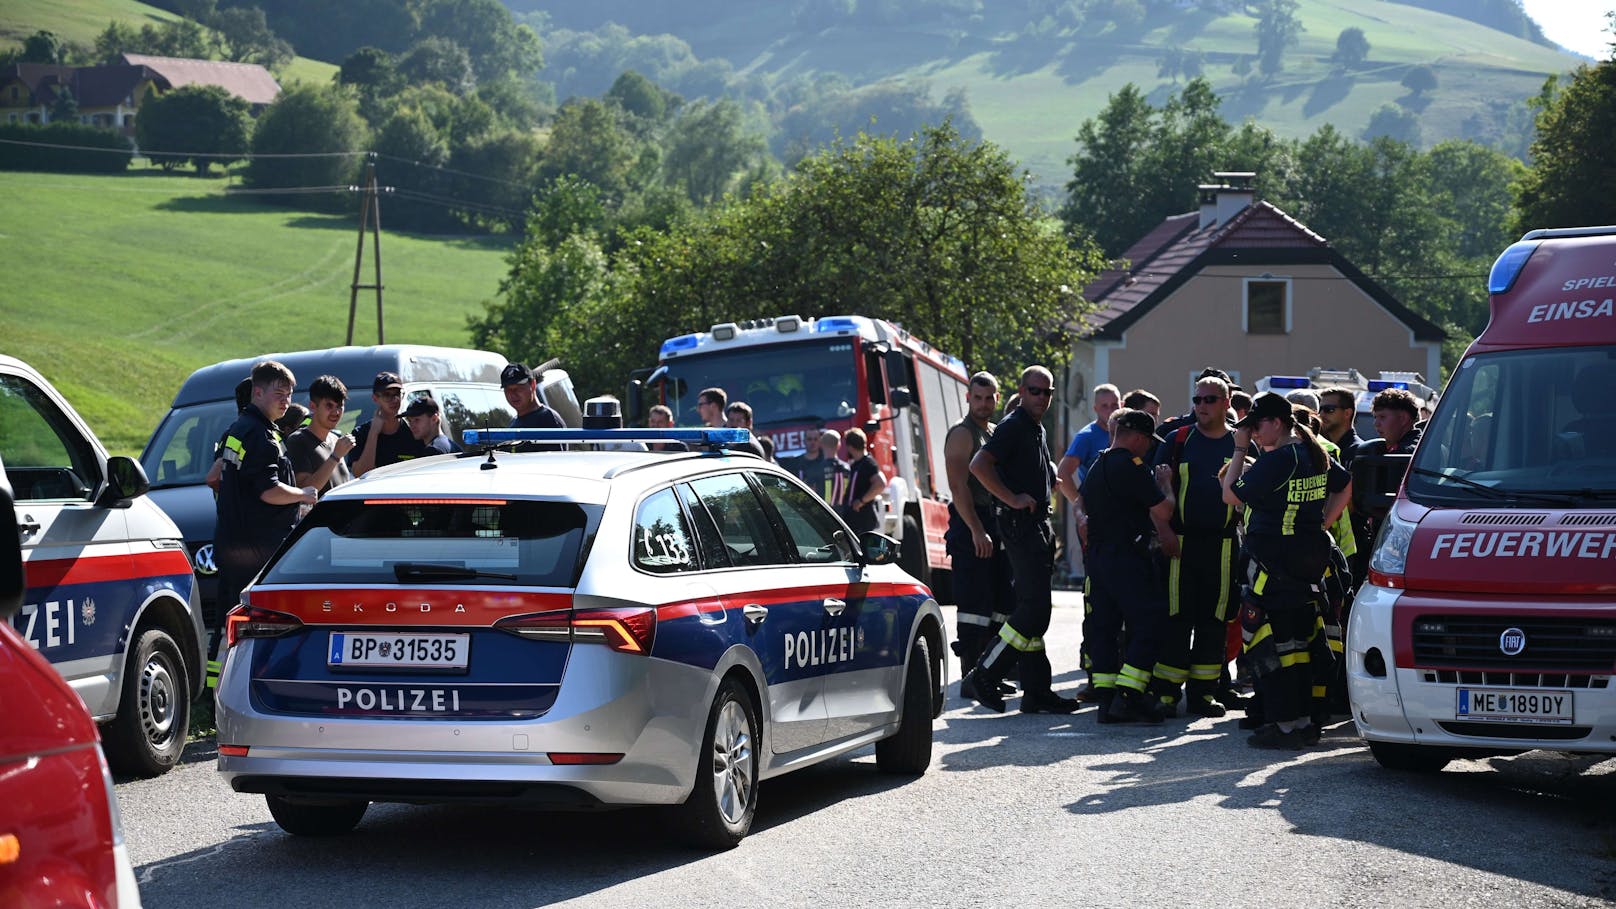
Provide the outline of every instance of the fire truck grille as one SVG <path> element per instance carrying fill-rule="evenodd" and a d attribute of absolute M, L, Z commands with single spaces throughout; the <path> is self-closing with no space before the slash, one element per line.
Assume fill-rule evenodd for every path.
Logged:
<path fill-rule="evenodd" d="M 1413 648 L 1416 667 L 1445 668 L 1508 672 L 1520 675 L 1577 673 L 1610 674 L 1616 667 L 1616 620 L 1597 618 L 1543 618 L 1435 615 L 1417 617 L 1413 623 Z M 1520 631 L 1520 638 L 1505 632 Z M 1517 649 L 1513 656 L 1505 649 Z"/>
<path fill-rule="evenodd" d="M 1558 673 L 1458 670 L 1428 670 L 1423 672 L 1423 680 L 1427 683 L 1518 688 L 1577 689 L 1608 689 L 1611 676 Z"/>

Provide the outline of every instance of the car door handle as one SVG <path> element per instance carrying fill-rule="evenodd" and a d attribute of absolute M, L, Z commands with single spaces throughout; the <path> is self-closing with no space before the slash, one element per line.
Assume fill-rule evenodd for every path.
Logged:
<path fill-rule="evenodd" d="M 18 524 L 19 534 L 24 537 L 30 536 L 40 530 L 41 525 L 33 520 L 31 515 L 24 514 Z"/>
<path fill-rule="evenodd" d="M 768 614 L 768 609 L 762 605 L 756 604 L 746 604 L 743 608 L 743 613 L 745 620 L 748 624 L 754 625 L 759 624 L 765 620 Z"/>
<path fill-rule="evenodd" d="M 827 614 L 834 616 L 840 616 L 846 607 L 845 601 L 834 598 L 826 598 L 822 603 Z"/>

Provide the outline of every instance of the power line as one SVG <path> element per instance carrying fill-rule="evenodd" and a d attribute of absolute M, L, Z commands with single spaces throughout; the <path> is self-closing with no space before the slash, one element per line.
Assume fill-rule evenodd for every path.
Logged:
<path fill-rule="evenodd" d="M 193 158 L 254 159 L 286 159 L 309 158 L 352 157 L 366 155 L 365 151 L 322 152 L 304 153 L 243 153 L 237 154 L 175 151 L 151 149 L 122 149 L 5 139 L 0 139 L 0 144 L 4 144 L 49 149 L 110 153 L 136 157 L 148 157 L 152 155 Z"/>
<path fill-rule="evenodd" d="M 375 155 L 379 158 L 406 164 L 416 167 L 470 178 L 527 191 L 533 189 L 528 185 L 438 165 L 433 165 L 411 160 L 388 154 L 379 152 Z"/>

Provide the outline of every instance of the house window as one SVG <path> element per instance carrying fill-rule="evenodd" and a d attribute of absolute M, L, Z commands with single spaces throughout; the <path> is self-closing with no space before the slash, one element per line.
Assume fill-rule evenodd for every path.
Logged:
<path fill-rule="evenodd" d="M 1291 327 L 1290 297 L 1291 283 L 1289 279 L 1264 278 L 1248 278 L 1244 283 L 1244 327 L 1247 334 L 1266 335 L 1288 334 Z"/>

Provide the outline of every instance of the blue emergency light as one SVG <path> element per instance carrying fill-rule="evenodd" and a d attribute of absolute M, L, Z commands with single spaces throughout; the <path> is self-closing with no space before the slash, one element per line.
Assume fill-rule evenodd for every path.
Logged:
<path fill-rule="evenodd" d="M 699 336 L 694 333 L 666 340 L 661 346 L 660 351 L 661 355 L 665 356 L 670 353 L 693 348 L 699 344 Z"/>
<path fill-rule="evenodd" d="M 1409 390 L 1409 383 L 1405 381 L 1381 380 L 1370 380 L 1367 384 L 1368 391 L 1377 392 L 1389 389 L 1396 389 Z"/>
<path fill-rule="evenodd" d="M 827 333 L 839 331 L 858 330 L 859 326 L 857 320 L 851 317 L 831 317 L 818 319 L 815 324 L 814 332 L 819 333 Z"/>
<path fill-rule="evenodd" d="M 680 428 L 661 429 L 639 428 L 614 429 L 487 428 L 466 430 L 461 434 L 465 446 L 482 446 L 513 442 L 556 443 L 563 442 L 670 442 L 675 441 L 713 447 L 749 443 L 752 439 L 751 431 L 743 428 Z"/>
<path fill-rule="evenodd" d="M 1490 294 L 1501 294 L 1509 291 L 1538 245 L 1539 241 L 1522 241 L 1509 246 L 1497 259 L 1491 269 L 1488 280 L 1488 290 Z"/>
<path fill-rule="evenodd" d="M 1296 389 L 1307 389 L 1311 387 L 1311 380 L 1305 376 L 1272 376 L 1267 379 L 1268 388 L 1273 389 L 1277 388 Z"/>

